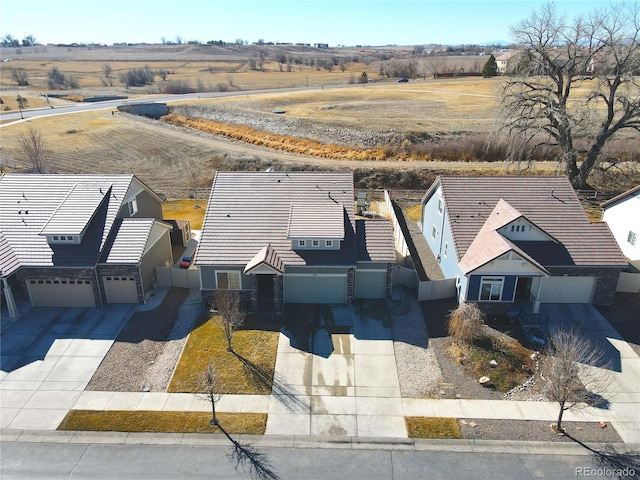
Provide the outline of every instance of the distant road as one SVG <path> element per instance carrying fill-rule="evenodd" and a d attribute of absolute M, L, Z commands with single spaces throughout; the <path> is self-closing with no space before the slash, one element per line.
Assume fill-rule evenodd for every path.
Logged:
<path fill-rule="evenodd" d="M 353 87 L 353 85 L 333 85 L 325 87 L 293 87 L 274 89 L 266 89 L 242 91 L 224 92 L 214 92 L 159 96 L 152 96 L 144 98 L 138 98 L 111 100 L 100 102 L 74 103 L 67 105 L 23 110 L 22 115 L 25 120 L 38 118 L 47 116 L 69 114 L 108 109 L 115 109 L 119 106 L 126 105 L 155 102 L 160 103 L 166 103 L 182 101 L 192 99 L 214 98 L 236 96 L 244 96 L 278 92 L 289 92 L 307 90 L 313 90 L 323 88 L 334 88 Z M 0 121 L 4 122 L 0 128 L 9 125 L 14 121 L 21 120 L 21 116 L 20 112 L 0 112 Z"/>

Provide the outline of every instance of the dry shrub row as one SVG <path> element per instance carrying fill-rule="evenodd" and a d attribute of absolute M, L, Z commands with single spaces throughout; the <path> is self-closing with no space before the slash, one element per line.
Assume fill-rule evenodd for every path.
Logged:
<path fill-rule="evenodd" d="M 325 158 L 352 160 L 382 161 L 389 159 L 410 161 L 419 160 L 425 161 L 436 160 L 464 162 L 501 162 L 513 154 L 525 163 L 529 162 L 555 160 L 560 161 L 563 155 L 561 149 L 557 147 L 534 148 L 528 145 L 515 145 L 513 140 L 487 134 L 467 134 L 442 137 L 432 136 L 422 132 L 407 132 L 401 145 L 388 145 L 384 147 L 367 149 L 326 143 L 311 139 L 278 134 L 253 128 L 246 125 L 221 123 L 201 118 L 192 118 L 174 113 L 170 113 L 162 119 L 170 123 L 276 150 Z M 615 159 L 634 164 L 640 163 L 640 139 L 613 139 L 603 148 L 603 155 L 609 159 Z M 590 146 L 586 140 L 578 139 L 575 143 L 579 150 L 586 152 Z"/>
<path fill-rule="evenodd" d="M 384 160 L 390 157 L 390 151 L 384 148 L 363 150 L 335 145 L 331 145 L 311 140 L 264 132 L 242 125 L 230 125 L 203 119 L 191 119 L 171 113 L 161 118 L 166 122 L 176 125 L 191 128 L 214 135 L 218 135 L 255 145 L 292 153 L 304 154 L 318 157 L 351 160 Z"/>

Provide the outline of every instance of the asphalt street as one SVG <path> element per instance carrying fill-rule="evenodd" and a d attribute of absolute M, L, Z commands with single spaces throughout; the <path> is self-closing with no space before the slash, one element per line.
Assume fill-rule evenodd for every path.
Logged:
<path fill-rule="evenodd" d="M 274 474 L 272 478 L 304 480 L 319 479 L 339 479 L 360 480 L 383 479 L 406 480 L 425 479 L 489 479 L 493 480 L 536 479 L 564 479 L 586 476 L 594 477 L 597 472 L 589 456 L 577 451 L 571 455 L 547 454 L 437 451 L 429 450 L 420 451 L 408 450 L 313 448 L 285 448 L 269 446 L 256 446 L 268 471 Z M 164 445 L 74 444 L 12 442 L 1 442 L 0 477 L 4 480 L 63 479 L 186 479 L 212 479 L 220 480 L 251 478 L 249 470 L 240 466 L 236 469 L 228 457 L 230 445 Z M 598 478 L 616 478 L 612 476 L 598 476 Z"/>

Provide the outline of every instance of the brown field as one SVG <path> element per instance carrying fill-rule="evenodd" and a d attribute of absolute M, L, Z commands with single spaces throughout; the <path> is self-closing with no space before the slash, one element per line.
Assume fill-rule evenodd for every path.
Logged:
<path fill-rule="evenodd" d="M 259 120 L 277 117 L 285 121 L 301 121 L 324 127 L 364 132 L 389 132 L 437 137 L 483 136 L 493 130 L 498 79 L 467 78 L 445 79 L 414 79 L 404 84 L 378 76 L 379 52 L 362 49 L 321 51 L 313 48 L 291 48 L 289 53 L 302 57 L 329 59 L 332 55 L 357 55 L 358 61 L 347 62 L 345 72 L 336 67 L 332 73 L 303 65 L 293 65 L 292 72 L 280 71 L 281 63 L 266 61 L 263 71 L 250 71 L 248 57 L 255 49 L 224 49 L 208 46 L 155 46 L 139 47 L 36 47 L 29 49 L 3 49 L 3 57 L 12 60 L 2 64 L 1 96 L 6 108 L 17 109 L 15 97 L 19 94 L 27 98 L 30 108 L 45 107 L 46 72 L 55 65 L 63 73 L 77 77 L 80 90 L 65 93 L 80 97 L 107 94 L 111 95 L 148 96 L 163 83 L 156 78 L 154 85 L 127 90 L 117 81 L 121 72 L 146 65 L 171 72 L 167 80 L 180 79 L 215 90 L 222 83 L 229 92 L 279 87 L 311 87 L 311 90 L 240 95 L 213 99 L 190 100 L 190 104 L 222 108 L 227 112 L 253 116 Z M 187 172 L 192 164 L 201 170 L 200 180 L 206 188 L 218 169 L 264 168 L 280 164 L 282 168 L 299 168 L 310 165 L 316 168 L 384 169 L 388 171 L 436 170 L 443 171 L 474 169 L 505 171 L 506 163 L 454 162 L 450 157 L 424 156 L 427 162 L 400 155 L 385 156 L 383 162 L 370 161 L 377 155 L 342 155 L 308 156 L 303 148 L 315 138 L 290 139 L 298 148 L 285 148 L 256 139 L 251 143 L 240 141 L 233 135 L 221 136 L 105 110 L 94 112 L 43 118 L 1 126 L 0 171 L 10 171 L 18 166 L 29 167 L 18 144 L 18 135 L 33 126 L 42 132 L 49 154 L 46 166 L 50 171 L 70 173 L 133 173 L 167 198 L 185 198 L 192 190 Z M 11 75 L 12 68 L 26 68 L 31 86 L 16 88 Z M 449 62 L 472 69 L 486 60 L 481 57 L 450 57 Z M 103 86 L 102 67 L 106 62 L 113 68 L 114 86 Z M 338 88 L 364 72 L 368 73 L 371 83 Z M 534 169 L 548 173 L 556 172 L 556 162 L 538 162 Z M 278 136 L 273 131 L 252 126 L 264 138 Z M 408 51 L 399 49 L 385 53 L 406 59 Z M 69 100 L 50 98 L 51 106 L 67 104 Z M 382 179 L 376 184 L 393 188 L 392 180 Z M 281 116 L 272 115 L 276 108 L 287 112 Z M 353 151 L 367 149 L 354 144 Z"/>

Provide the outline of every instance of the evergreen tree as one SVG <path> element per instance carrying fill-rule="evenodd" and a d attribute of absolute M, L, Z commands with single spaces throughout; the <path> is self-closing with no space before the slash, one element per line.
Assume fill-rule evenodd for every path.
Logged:
<path fill-rule="evenodd" d="M 498 75 L 498 66 L 495 58 L 492 53 L 487 61 L 483 67 L 482 72 L 482 76 L 485 78 L 489 78 Z"/>

